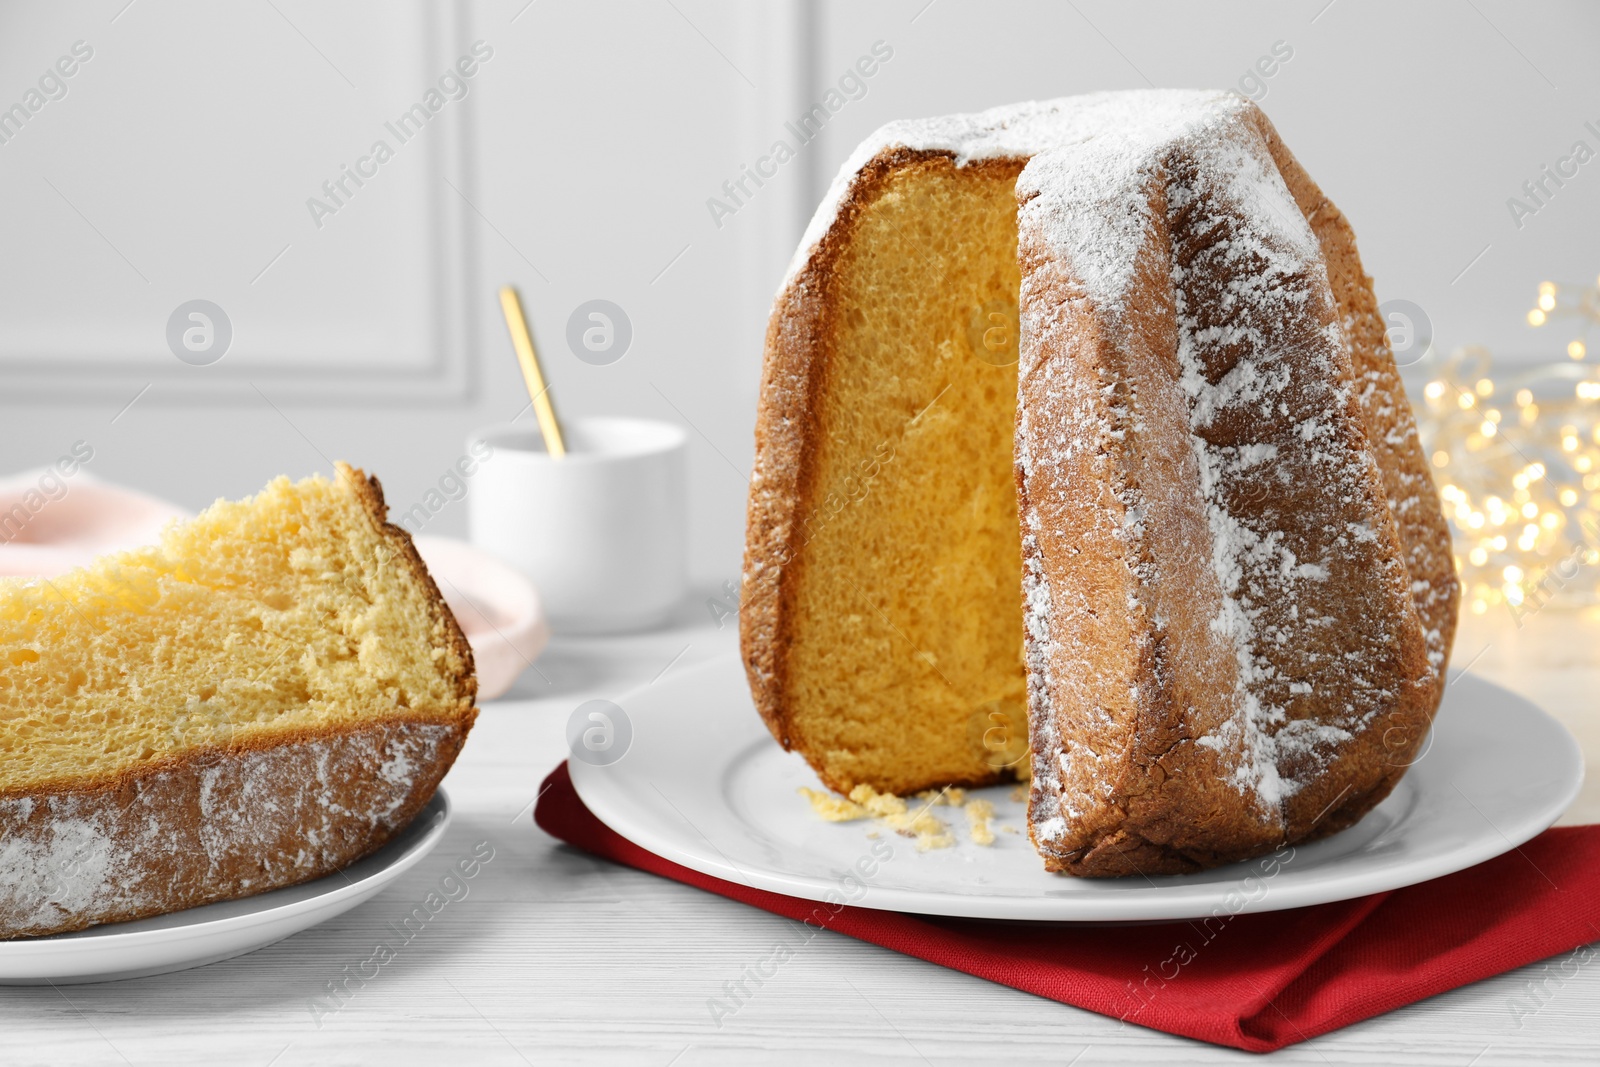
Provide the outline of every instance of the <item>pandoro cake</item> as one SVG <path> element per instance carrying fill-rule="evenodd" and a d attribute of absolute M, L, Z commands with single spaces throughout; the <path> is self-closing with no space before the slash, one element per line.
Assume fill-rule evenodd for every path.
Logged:
<path fill-rule="evenodd" d="M 811 222 L 769 320 L 758 416 L 741 607 L 741 644 L 755 704 L 775 736 L 842 794 L 861 784 L 892 793 L 1030 777 L 1029 832 L 1048 869 L 1089 876 L 1188 872 L 1242 859 L 1350 826 L 1387 795 L 1414 757 L 1441 698 L 1458 600 L 1446 526 L 1349 224 L 1299 166 L 1257 106 L 1230 92 L 1151 91 L 1099 94 L 883 127 L 852 154 Z"/>

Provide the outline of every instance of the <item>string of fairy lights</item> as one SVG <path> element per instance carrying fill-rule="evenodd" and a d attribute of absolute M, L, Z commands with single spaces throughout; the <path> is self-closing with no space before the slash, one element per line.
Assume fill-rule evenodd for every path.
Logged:
<path fill-rule="evenodd" d="M 1418 424 L 1451 529 L 1465 610 L 1480 615 L 1504 605 L 1520 618 L 1554 601 L 1572 605 L 1600 604 L 1600 495 L 1600 366 L 1587 363 L 1589 327 L 1600 325 L 1600 283 L 1591 286 L 1542 282 L 1526 321 L 1539 328 L 1555 320 L 1576 320 L 1575 336 L 1565 346 L 1570 362 L 1548 364 L 1505 375 L 1493 374 L 1489 354 L 1481 348 L 1464 348 L 1439 362 L 1424 389 Z"/>

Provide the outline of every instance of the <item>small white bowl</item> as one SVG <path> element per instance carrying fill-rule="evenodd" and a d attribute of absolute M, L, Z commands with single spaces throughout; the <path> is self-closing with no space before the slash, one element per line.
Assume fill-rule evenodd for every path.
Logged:
<path fill-rule="evenodd" d="M 686 431 L 674 424 L 630 418 L 584 418 L 563 422 L 568 454 L 556 460 L 547 453 L 535 426 L 502 424 L 479 430 L 467 443 L 479 455 L 486 443 L 490 449 L 474 478 L 468 500 L 472 542 L 512 564 L 536 584 L 556 633 L 616 633 L 649 628 L 663 623 L 687 593 Z"/>

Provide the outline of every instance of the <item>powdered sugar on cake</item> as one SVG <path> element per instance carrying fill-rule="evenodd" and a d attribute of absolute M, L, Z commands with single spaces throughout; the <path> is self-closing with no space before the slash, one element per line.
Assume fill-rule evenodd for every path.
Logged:
<path fill-rule="evenodd" d="M 1196 102 L 1227 99 L 1230 94 L 1198 91 L 1166 91 L 1147 93 L 1108 92 L 1042 101 L 1030 101 L 993 108 L 983 112 L 889 122 L 864 140 L 843 163 L 808 226 L 789 265 L 781 289 L 797 275 L 833 224 L 861 169 L 875 157 L 894 148 L 948 153 L 958 166 L 990 159 L 1028 159 L 1045 148 L 1088 138 L 1109 125 L 1139 121 L 1150 106 L 1187 107 Z"/>
<path fill-rule="evenodd" d="M 1172 227 L 1171 275 L 1181 387 L 1210 539 L 1210 562 L 1221 600 L 1210 627 L 1232 650 L 1236 666 L 1232 712 L 1192 741 L 1219 754 L 1228 779 L 1270 825 L 1282 821 L 1283 804 L 1323 772 L 1340 749 L 1392 703 L 1393 694 L 1329 656 L 1302 655 L 1303 672 L 1286 672 L 1277 662 L 1333 617 L 1322 612 L 1331 565 L 1351 565 L 1370 540 L 1394 535 L 1381 511 L 1353 524 L 1332 544 L 1290 534 L 1315 516 L 1301 515 L 1283 528 L 1261 521 L 1262 504 L 1285 492 L 1291 479 L 1311 479 L 1324 493 L 1328 525 L 1370 493 L 1379 476 L 1373 458 L 1332 413 L 1352 411 L 1346 339 L 1333 312 L 1320 246 L 1265 150 L 1241 123 L 1245 102 L 1222 93 L 1119 94 L 1114 105 L 1086 98 L 1082 107 L 1091 131 L 1034 155 L 1018 181 L 1026 222 L 1063 263 L 1076 299 L 1093 308 L 1111 345 L 1126 328 L 1133 273 L 1157 223 Z M 1061 773 L 1087 758 L 1113 769 L 1074 775 L 1077 782 L 1115 773 L 1117 753 L 1086 753 L 1061 741 L 1052 683 L 1029 684 L 1038 751 L 1059 752 Z M 1042 807 L 1036 835 L 1044 841 L 1068 839 L 1074 808 L 1056 774 L 1036 771 L 1036 796 L 1056 802 L 1066 825 L 1056 826 Z M 1030 675 L 1051 658 L 1049 596 L 1027 592 Z M 1119 431 L 1093 421 L 1056 429 L 1058 455 L 1112 446 Z M 1135 489 L 1119 494 L 1124 538 L 1134 559 L 1148 502 Z M 1057 349 L 1048 333 L 1060 324 L 1024 315 L 1035 349 Z M 1025 587 L 1044 573 L 1043 559 L 1024 531 Z M 1340 707 L 1320 698 L 1317 681 L 1343 671 Z M 1241 439 L 1240 425 L 1287 423 L 1272 439 Z M 1025 380 L 1055 396 L 1045 368 L 1023 364 Z M 1025 484 L 1045 457 L 1019 449 L 1018 462 Z M 1029 428 L 1025 402 L 1018 436 L 1051 437 Z M 1152 195 L 1165 198 L 1165 218 L 1152 217 Z M 1158 573 L 1141 573 L 1140 582 L 1160 581 Z"/>
<path fill-rule="evenodd" d="M 1201 326 L 1191 308 L 1185 267 L 1173 263 L 1181 386 L 1190 402 L 1192 438 L 1214 541 L 1212 562 L 1222 591 L 1222 610 L 1211 625 L 1232 640 L 1238 661 L 1238 711 L 1217 732 L 1196 739 L 1199 744 L 1241 755 L 1233 782 L 1273 814 L 1303 781 L 1285 777 L 1281 767 L 1292 757 L 1312 774 L 1323 768 L 1316 756 L 1353 736 L 1346 727 L 1309 720 L 1289 721 L 1286 707 L 1272 701 L 1260 685 L 1279 673 L 1261 652 L 1261 595 L 1294 598 L 1299 581 L 1325 581 L 1328 571 L 1321 563 L 1299 563 L 1279 531 L 1262 533 L 1241 522 L 1226 503 L 1237 482 L 1260 478 L 1257 468 L 1263 452 L 1279 453 L 1276 445 L 1256 443 L 1241 448 L 1215 447 L 1199 435 L 1225 413 L 1241 411 L 1268 418 L 1281 406 L 1298 368 L 1324 381 L 1337 383 L 1344 336 L 1332 322 L 1310 344 L 1286 351 L 1273 326 L 1302 311 L 1310 292 L 1326 285 L 1318 244 L 1268 158 L 1240 138 L 1223 135 L 1195 137 L 1188 148 L 1199 156 L 1205 191 L 1174 181 L 1167 186 L 1169 214 L 1193 207 L 1201 196 L 1214 197 L 1237 230 L 1202 253 L 1212 271 L 1234 277 L 1230 286 L 1243 314 L 1224 326 Z M 1218 381 L 1208 381 L 1199 351 L 1210 345 L 1246 351 Z M 1296 424 L 1297 436 L 1312 448 L 1338 449 L 1327 422 L 1311 417 Z M 1334 403 L 1349 402 L 1335 385 Z"/>

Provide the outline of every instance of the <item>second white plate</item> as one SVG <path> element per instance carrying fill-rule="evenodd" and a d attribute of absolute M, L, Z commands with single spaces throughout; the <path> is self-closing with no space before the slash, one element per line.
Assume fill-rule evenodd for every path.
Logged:
<path fill-rule="evenodd" d="M 1157 921 L 1308 906 L 1399 888 L 1466 868 L 1509 850 L 1549 827 L 1575 799 L 1583 778 L 1583 760 L 1576 742 L 1559 723 L 1522 698 L 1470 675 L 1453 676 L 1427 748 L 1390 797 L 1353 828 L 1281 855 L 1184 876 L 1090 880 L 1049 874 L 1026 836 L 1025 803 L 1011 799 L 1011 786 L 972 791 L 995 803 L 995 827 L 1011 826 L 990 848 L 971 844 L 961 812 L 936 807 L 961 840 L 954 848 L 917 853 L 912 841 L 871 822 L 824 823 L 797 793 L 799 786 L 823 788 L 800 756 L 781 751 L 756 716 L 738 657 L 729 654 L 618 699 L 626 717 L 627 751 L 608 765 L 569 760 L 573 784 L 586 805 L 609 827 L 651 852 L 695 870 L 741 884 L 807 899 L 842 901 L 856 906 L 945 916 L 1042 921 Z"/>

